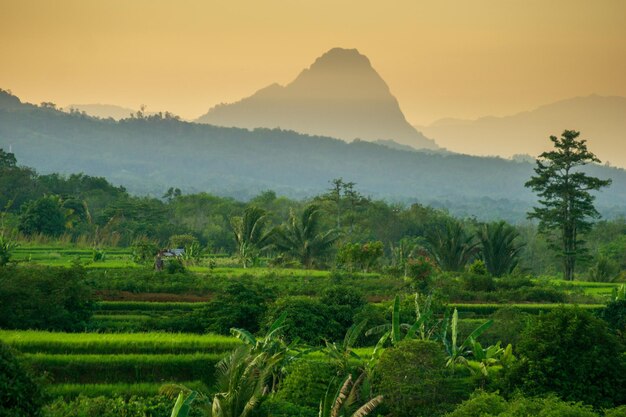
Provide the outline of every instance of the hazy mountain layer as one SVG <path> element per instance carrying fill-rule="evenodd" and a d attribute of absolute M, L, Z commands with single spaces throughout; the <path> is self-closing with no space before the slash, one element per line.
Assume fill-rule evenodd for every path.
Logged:
<path fill-rule="evenodd" d="M 36 167 L 40 172 L 83 173 L 109 178 L 112 182 L 126 186 L 131 192 L 161 195 L 170 186 L 178 187 L 187 192 L 205 191 L 245 199 L 268 189 L 293 197 L 305 197 L 325 192 L 330 187 L 329 180 L 341 177 L 347 181 L 354 181 L 361 192 L 370 196 L 408 203 L 416 202 L 449 208 L 452 213 L 459 215 L 474 215 L 482 219 L 501 218 L 514 221 L 524 219 L 526 210 L 535 202 L 535 196 L 522 185 L 533 174 L 530 163 L 491 158 L 397 150 L 364 141 L 349 143 L 336 139 L 303 135 L 290 131 L 259 129 L 253 131 L 191 123 L 157 116 L 116 121 L 110 119 L 104 120 L 21 103 L 16 97 L 0 91 L 0 147 L 13 150 L 20 164 Z M 606 215 L 626 214 L 626 170 L 595 166 L 588 169 L 596 176 L 614 178 L 613 186 L 598 196 L 598 206 Z"/>
<path fill-rule="evenodd" d="M 368 58 L 354 49 L 334 48 L 320 57 L 291 83 L 284 87 L 277 84 L 271 85 L 236 103 L 218 105 L 195 121 L 215 125 L 248 128 L 262 127 L 287 129 L 309 134 L 328 136 L 350 141 L 356 138 L 372 141 L 379 140 L 390 140 L 416 148 L 437 149 L 435 143 L 423 135 L 408 123 L 401 111 L 398 103 L 385 82 L 372 67 Z"/>
<path fill-rule="evenodd" d="M 588 139 L 588 147 L 604 162 L 609 162 L 613 165 L 626 167 L 626 97 L 606 97 L 593 95 L 564 100 L 540 107 L 534 110 L 506 117 L 486 117 L 475 120 L 443 119 L 425 127 L 419 127 L 427 136 L 435 138 L 438 144 L 452 151 L 476 155 L 492 155 L 509 156 L 522 153 L 538 155 L 550 146 L 549 135 L 559 136 L 565 129 L 581 131 L 581 137 Z"/>

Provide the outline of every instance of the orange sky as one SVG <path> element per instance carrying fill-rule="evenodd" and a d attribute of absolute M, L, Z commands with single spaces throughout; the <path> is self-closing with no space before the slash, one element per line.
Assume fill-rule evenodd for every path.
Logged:
<path fill-rule="evenodd" d="M 315 58 L 334 46 L 356 48 L 369 57 L 375 68 L 388 83 L 410 122 L 424 124 L 442 117 L 472 117 L 509 114 L 568 97 L 592 94 L 626 96 L 626 0 L 393 0 L 388 2 L 364 0 L 244 0 L 0 0 L 0 86 L 31 102 L 52 101 L 60 105 L 94 103 L 116 104 L 133 108 L 146 103 L 148 111 L 169 110 L 186 118 L 196 118 L 217 103 L 237 100 L 273 82 L 288 83 Z"/>

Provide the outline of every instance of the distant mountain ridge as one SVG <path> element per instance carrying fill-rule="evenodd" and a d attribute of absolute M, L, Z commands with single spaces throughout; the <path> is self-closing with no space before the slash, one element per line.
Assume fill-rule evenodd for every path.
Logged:
<path fill-rule="evenodd" d="M 551 135 L 559 136 L 565 129 L 581 131 L 581 137 L 588 140 L 588 147 L 603 161 L 626 168 L 626 97 L 592 95 L 562 100 L 527 111 L 504 117 L 485 117 L 474 120 L 466 120 L 449 118 L 439 120 L 428 126 L 417 127 L 436 140 L 438 144 L 454 152 L 476 155 L 496 155 L 507 157 L 517 154 L 529 154 L 536 156 L 551 146 L 547 138 Z"/>
<path fill-rule="evenodd" d="M 73 104 L 66 106 L 66 110 L 74 109 L 86 113 L 91 116 L 102 118 L 111 118 L 118 120 L 130 117 L 131 114 L 136 112 L 136 110 L 116 105 L 106 104 Z"/>
<path fill-rule="evenodd" d="M 160 196 L 170 187 L 179 187 L 185 192 L 207 192 L 245 199 L 269 189 L 290 197 L 303 198 L 327 192 L 334 177 L 356 182 L 358 190 L 366 195 L 409 204 L 413 202 L 447 208 L 452 214 L 487 219 L 524 220 L 526 211 L 536 202 L 536 196 L 522 185 L 532 174 L 533 164 L 526 162 L 516 162 L 499 158 L 477 157 L 449 153 L 395 150 L 385 146 L 363 141 L 346 142 L 332 138 L 299 134 L 295 132 L 262 128 L 252 130 L 220 127 L 187 122 L 161 115 L 139 117 L 120 120 L 100 119 L 77 113 L 70 114 L 52 108 L 23 103 L 15 96 L 0 90 L 0 148 L 14 151 L 19 164 L 33 167 L 42 173 L 81 173 L 104 177 L 136 194 Z M 597 177 L 614 179 L 611 187 L 598 194 L 597 207 L 606 216 L 626 215 L 626 170 L 593 165 L 585 169 Z"/>
<path fill-rule="evenodd" d="M 258 91 L 251 96 L 234 103 L 215 106 L 206 114 L 198 118 L 196 122 L 229 127 L 253 128 L 260 127 L 288 129 L 303 133 L 333 137 L 349 141 L 356 139 L 371 141 L 389 140 L 418 149 L 438 149 L 437 145 L 418 131 L 406 121 L 398 103 L 385 82 L 373 68 L 368 58 L 354 49 L 334 48 L 319 57 L 309 68 L 302 71 L 295 80 L 285 86 L 273 84 Z"/>

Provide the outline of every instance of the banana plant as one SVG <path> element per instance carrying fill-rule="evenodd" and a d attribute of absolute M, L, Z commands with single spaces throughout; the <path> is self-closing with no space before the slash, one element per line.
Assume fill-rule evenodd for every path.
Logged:
<path fill-rule="evenodd" d="M 617 288 L 613 288 L 611 300 L 614 301 L 626 300 L 626 284 L 622 284 L 621 286 Z"/>
<path fill-rule="evenodd" d="M 192 391 L 186 395 L 182 392 L 179 393 L 171 414 L 171 417 L 188 417 L 191 407 L 192 402 L 195 400 L 198 394 L 196 391 Z"/>
<path fill-rule="evenodd" d="M 348 330 L 341 345 L 338 345 L 334 342 L 325 341 L 326 346 L 322 351 L 334 362 L 338 365 L 338 372 L 344 376 L 349 370 L 349 360 L 352 359 L 361 360 L 361 358 L 353 349 L 353 347 L 367 323 L 367 319 L 356 324 L 353 324 Z"/>
<path fill-rule="evenodd" d="M 375 409 L 383 401 L 383 396 L 379 395 L 369 400 L 356 409 L 359 400 L 359 389 L 365 378 L 365 373 L 362 373 L 354 382 L 351 375 L 346 376 L 337 390 L 333 392 L 334 381 L 331 381 L 325 395 L 320 402 L 319 412 L 318 417 L 365 417 Z"/>
<path fill-rule="evenodd" d="M 462 344 L 458 345 L 458 312 L 455 307 L 452 317 L 449 327 L 450 327 L 451 338 L 448 341 L 447 337 L 443 339 L 448 356 L 448 360 L 446 366 L 452 367 L 456 364 L 460 364 L 467 365 L 467 357 L 473 354 L 471 349 L 476 339 L 493 325 L 493 320 L 490 320 L 482 324 L 472 331 L 468 337 L 464 340 Z"/>
<path fill-rule="evenodd" d="M 423 309 L 420 309 L 418 294 L 415 295 L 416 317 L 414 324 L 400 323 L 400 296 L 396 295 L 393 305 L 391 323 L 373 327 L 366 332 L 366 336 L 378 333 L 382 333 L 381 339 L 389 339 L 394 346 L 405 338 L 414 339 L 418 337 L 423 340 L 428 340 L 433 337 L 441 321 L 434 324 L 430 323 L 433 316 L 433 311 L 431 307 L 432 299 L 430 295 L 427 297 Z"/>

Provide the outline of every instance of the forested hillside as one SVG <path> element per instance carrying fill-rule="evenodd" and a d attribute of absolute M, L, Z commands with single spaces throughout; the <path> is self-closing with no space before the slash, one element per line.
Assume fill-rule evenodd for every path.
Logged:
<path fill-rule="evenodd" d="M 533 165 L 499 158 L 472 157 L 464 155 L 401 151 L 362 141 L 349 143 L 331 138 L 310 136 L 282 130 L 225 128 L 184 122 L 171 115 L 146 116 L 139 113 L 132 118 L 119 121 L 98 119 L 75 112 L 69 114 L 55 109 L 51 104 L 37 106 L 21 103 L 17 97 L 3 91 L 0 95 L 0 147 L 13 151 L 21 165 L 34 166 L 41 173 L 70 173 L 83 172 L 89 175 L 102 176 L 134 193 L 160 195 L 170 187 L 177 187 L 186 192 L 204 191 L 246 200 L 264 190 L 271 189 L 282 195 L 297 198 L 316 195 L 328 189 L 333 178 L 355 181 L 364 195 L 405 203 L 419 202 L 424 204 L 447 208 L 455 215 L 472 215 L 482 218 L 502 218 L 515 221 L 523 219 L 527 210 L 535 202 L 535 196 L 522 185 L 532 174 Z M 594 176 L 613 179 L 612 186 L 598 195 L 597 206 L 604 215 L 612 217 L 623 213 L 626 202 L 626 171 L 602 166 L 589 167 Z"/>

